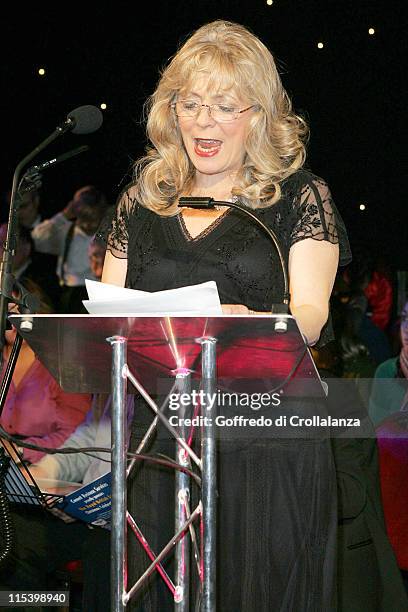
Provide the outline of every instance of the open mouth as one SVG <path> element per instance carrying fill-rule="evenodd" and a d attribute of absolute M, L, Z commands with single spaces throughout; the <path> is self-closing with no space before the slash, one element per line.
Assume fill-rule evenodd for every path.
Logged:
<path fill-rule="evenodd" d="M 223 143 L 221 140 L 213 139 L 208 139 L 194 138 L 195 151 L 198 155 L 208 157 L 215 155 L 219 152 Z"/>

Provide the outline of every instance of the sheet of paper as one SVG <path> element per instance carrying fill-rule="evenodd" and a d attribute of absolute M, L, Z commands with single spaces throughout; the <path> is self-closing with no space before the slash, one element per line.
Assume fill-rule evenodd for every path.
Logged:
<path fill-rule="evenodd" d="M 221 315 L 222 311 L 216 283 L 211 281 L 202 284 L 155 292 L 147 292 L 129 289 L 95 281 L 91 281 L 87 279 L 86 284 L 89 300 L 84 300 L 83 304 L 90 314 L 137 314 L 163 316 L 167 315 L 178 316 L 214 316 Z"/>

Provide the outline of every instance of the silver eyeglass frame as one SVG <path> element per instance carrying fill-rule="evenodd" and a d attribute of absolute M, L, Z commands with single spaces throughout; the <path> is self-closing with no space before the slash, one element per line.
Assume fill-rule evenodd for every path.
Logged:
<path fill-rule="evenodd" d="M 234 115 L 230 120 L 229 118 L 224 120 L 215 119 L 212 114 L 212 109 L 215 107 L 223 106 L 219 104 L 210 104 L 212 105 L 204 104 L 198 104 L 197 109 L 195 114 L 181 115 L 177 114 L 176 106 L 178 102 L 182 102 L 187 100 L 178 100 L 171 103 L 170 106 L 174 112 L 177 117 L 182 118 L 197 118 L 201 112 L 201 108 L 204 107 L 208 109 L 209 116 L 213 119 L 218 122 L 225 123 L 231 122 L 238 119 L 239 115 L 257 106 L 256 103 L 250 106 L 241 110 L 234 109 Z"/>

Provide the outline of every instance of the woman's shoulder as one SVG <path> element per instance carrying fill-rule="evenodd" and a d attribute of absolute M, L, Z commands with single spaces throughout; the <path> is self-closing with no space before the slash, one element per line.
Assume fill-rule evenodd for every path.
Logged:
<path fill-rule="evenodd" d="M 157 214 L 139 201 L 138 194 L 138 189 L 136 183 L 133 181 L 125 186 L 120 193 L 117 199 L 117 204 L 116 208 L 118 212 L 130 216 L 137 216 L 139 220 L 143 217 L 149 217 Z"/>
<path fill-rule="evenodd" d="M 132 181 L 125 185 L 121 190 L 117 198 L 117 206 L 120 207 L 126 206 L 126 208 L 131 208 L 137 207 L 140 205 L 137 198 L 137 190 L 135 182 Z"/>
<path fill-rule="evenodd" d="M 292 244 L 300 240 L 307 238 L 327 241 L 340 246 L 340 265 L 345 265 L 351 261 L 351 252 L 346 229 L 341 216 L 332 198 L 331 192 L 326 180 L 315 174 L 306 168 L 302 167 L 287 178 L 282 186 L 282 198 L 286 203 L 287 209 L 294 221 L 292 235 Z"/>
<path fill-rule="evenodd" d="M 292 195 L 293 196 L 300 195 L 308 190 L 321 193 L 323 191 L 328 191 L 328 185 L 326 180 L 315 174 L 309 169 L 305 167 L 302 167 L 283 180 L 281 184 L 282 195 L 287 197 Z"/>

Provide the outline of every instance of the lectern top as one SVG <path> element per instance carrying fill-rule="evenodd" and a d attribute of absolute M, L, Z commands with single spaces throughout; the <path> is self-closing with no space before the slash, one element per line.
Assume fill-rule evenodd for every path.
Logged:
<path fill-rule="evenodd" d="M 217 375 L 219 379 L 232 381 L 245 380 L 262 380 L 271 385 L 286 384 L 296 396 L 294 380 L 308 381 L 318 396 L 322 394 L 317 371 L 294 318 L 289 315 L 262 315 L 258 316 L 226 315 L 215 317 L 154 316 L 142 315 L 129 316 L 101 315 L 11 315 L 9 319 L 65 391 L 85 393 L 94 392 L 110 393 L 111 348 L 106 338 L 118 335 L 127 339 L 127 362 L 129 367 L 150 393 L 156 392 L 158 379 L 174 378 L 174 371 L 180 368 L 187 368 L 199 374 L 201 369 L 199 338 L 212 337 L 217 340 Z"/>

